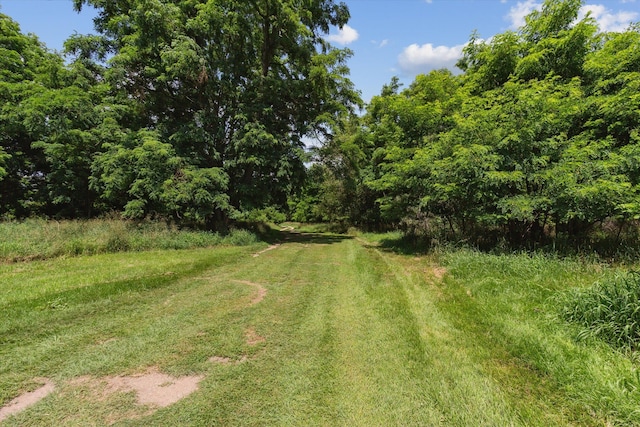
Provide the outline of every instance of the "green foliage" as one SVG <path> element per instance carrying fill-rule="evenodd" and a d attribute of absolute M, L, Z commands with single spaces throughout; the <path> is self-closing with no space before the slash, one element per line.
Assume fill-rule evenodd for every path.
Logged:
<path fill-rule="evenodd" d="M 615 220 L 623 224 L 640 217 L 640 156 L 639 75 L 638 26 L 617 34 L 602 34 L 589 14 L 577 23 L 581 0 L 547 0 L 540 10 L 532 12 L 521 29 L 503 33 L 485 42 L 474 32 L 458 65 L 465 73 L 459 77 L 441 70 L 418 76 L 409 88 L 401 91 L 397 78 L 384 86 L 380 96 L 374 97 L 356 128 L 343 128 L 328 146 L 347 160 L 356 152 L 356 162 L 347 163 L 360 180 L 335 174 L 340 184 L 335 188 L 367 188 L 377 204 L 368 211 L 376 211 L 384 222 L 403 227 L 408 234 L 427 233 L 426 240 L 443 237 L 469 241 L 479 245 L 505 243 L 513 247 L 537 247 L 561 241 L 584 247 L 601 225 Z M 333 157 L 325 156 L 324 163 L 331 169 Z M 351 141 L 351 145 L 333 141 Z"/>
<path fill-rule="evenodd" d="M 31 111 L 25 103 L 32 96 L 37 96 L 55 87 L 58 82 L 61 69 L 61 59 L 55 55 L 48 53 L 35 36 L 21 34 L 18 24 L 5 15 L 0 13 L 0 164 L 3 177 L 0 193 L 0 216 L 22 216 L 34 212 L 41 212 L 47 202 L 46 193 L 43 187 L 44 178 L 49 169 L 42 150 L 31 146 L 31 142 L 39 137 L 34 135 L 25 116 Z"/>
<path fill-rule="evenodd" d="M 6 175 L 7 174 L 6 165 L 7 160 L 11 157 L 6 153 L 2 147 L 0 147 L 0 183 L 2 180 Z"/>
<path fill-rule="evenodd" d="M 190 224 L 202 224 L 221 215 L 225 215 L 232 210 L 229 201 L 229 197 L 225 191 L 228 187 L 228 176 L 219 168 L 199 168 L 187 167 L 175 171 L 173 176 L 163 183 L 163 191 L 161 199 L 167 212 L 176 220 Z"/>
<path fill-rule="evenodd" d="M 229 0 L 213 1 L 131 1 L 112 6 L 100 0 L 77 0 L 74 5 L 79 9 L 85 4 L 98 8 L 97 30 L 102 34 L 102 40 L 74 40 L 73 49 L 86 57 L 86 51 L 93 49 L 98 57 L 106 45 L 114 52 L 105 75 L 115 94 L 119 92 L 133 101 L 137 109 L 138 126 L 155 130 L 158 142 L 172 146 L 171 155 L 181 159 L 183 172 L 171 182 L 171 195 L 163 198 L 153 196 L 158 192 L 147 186 L 141 193 L 134 188 L 128 192 L 129 209 L 125 208 L 128 215 L 135 216 L 158 210 L 158 202 L 177 216 L 207 222 L 229 216 L 233 210 L 244 211 L 271 205 L 285 206 L 287 197 L 298 188 L 304 176 L 302 138 L 313 132 L 321 132 L 359 101 L 350 81 L 345 77 L 348 71 L 344 64 L 351 52 L 333 48 L 321 39 L 333 25 L 343 26 L 349 17 L 346 7 L 331 0 L 301 4 L 290 0 L 243 2 Z M 156 184 L 169 177 L 154 177 Z M 189 211 L 188 206 L 195 202 L 197 206 Z M 108 179 L 108 174 L 102 167 L 102 174 Z M 177 193 L 188 192 L 181 199 Z M 207 211 L 207 203 L 215 206 Z"/>
<path fill-rule="evenodd" d="M 616 348 L 636 351 L 640 345 L 640 272 L 629 272 L 595 284 L 591 288 L 581 289 L 575 289 L 568 293 L 562 298 L 561 317 L 584 328 L 580 335 L 582 337 L 598 337 Z"/>
<path fill-rule="evenodd" d="M 223 226 L 237 212 L 271 206 L 286 207 L 287 198 L 297 191 L 304 179 L 304 136 L 329 133 L 329 128 L 361 101 L 347 77 L 346 61 L 352 53 L 332 47 L 322 38 L 334 26 L 343 27 L 350 17 L 346 5 L 330 0 L 301 4 L 292 0 L 241 2 L 233 0 L 207 1 L 132 0 L 114 4 L 100 0 L 76 0 L 73 6 L 79 10 L 86 4 L 96 7 L 99 15 L 95 22 L 98 35 L 73 35 L 65 44 L 67 60 L 46 50 L 35 37 L 22 35 L 17 23 L 0 14 L 0 50 L 2 54 L 0 78 L 0 138 L 0 178 L 5 181 L 0 196 L 0 213 L 5 217 L 24 217 L 35 214 L 59 217 L 90 217 L 116 209 L 127 217 L 168 216 L 187 225 Z"/>
<path fill-rule="evenodd" d="M 279 224 L 285 222 L 287 218 L 285 214 L 281 212 L 274 206 L 271 206 L 259 209 L 255 209 L 248 211 L 243 215 L 241 219 L 250 223 L 270 223 Z"/>

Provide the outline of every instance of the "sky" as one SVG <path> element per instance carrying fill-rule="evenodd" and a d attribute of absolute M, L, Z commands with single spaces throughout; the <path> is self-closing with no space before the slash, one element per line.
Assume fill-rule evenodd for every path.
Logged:
<path fill-rule="evenodd" d="M 350 77 L 366 103 L 373 96 L 379 94 L 383 85 L 389 82 L 396 75 L 405 86 L 410 84 L 417 74 L 441 68 L 447 68 L 459 73 L 455 65 L 472 32 L 476 31 L 481 38 L 488 39 L 507 30 L 515 30 L 524 23 L 524 16 L 541 5 L 541 1 L 533 0 L 343 0 L 348 5 L 351 15 L 349 23 L 341 29 L 334 29 L 326 38 L 336 46 L 349 48 L 354 52 L 348 64 L 351 70 Z M 74 12 L 71 0 L 0 0 L 0 12 L 9 16 L 19 23 L 23 32 L 36 34 L 51 50 L 61 50 L 64 40 L 75 32 L 85 34 L 93 32 L 94 10 L 86 9 L 80 14 Z M 632 22 L 640 22 L 640 0 L 586 0 L 581 12 L 584 16 L 588 11 L 597 21 L 602 31 L 622 31 Z"/>

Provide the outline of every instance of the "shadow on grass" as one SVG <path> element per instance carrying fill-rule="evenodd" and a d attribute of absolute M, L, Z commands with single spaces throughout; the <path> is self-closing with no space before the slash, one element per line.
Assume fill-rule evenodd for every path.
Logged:
<path fill-rule="evenodd" d="M 291 231 L 280 231 L 276 237 L 278 238 L 271 243 L 292 243 L 315 244 L 323 244 L 323 245 L 339 243 L 344 241 L 353 239 L 352 236 L 336 234 L 314 233 L 306 233 Z"/>
<path fill-rule="evenodd" d="M 619 242 L 599 241 L 584 243 L 573 241 L 559 240 L 555 242 L 538 245 L 527 246 L 523 245 L 510 245 L 505 239 L 494 244 L 480 244 L 471 242 L 467 240 L 450 240 L 444 241 L 432 240 L 427 237 L 405 235 L 395 238 L 382 238 L 377 245 L 368 245 L 387 252 L 410 256 L 419 256 L 428 254 L 440 249 L 450 251 L 468 249 L 494 255 L 510 255 L 516 253 L 544 254 L 557 257 L 628 264 L 635 264 L 640 256 L 640 242 Z"/>
<path fill-rule="evenodd" d="M 379 249 L 387 252 L 391 252 L 403 255 L 424 255 L 430 252 L 432 248 L 431 242 L 425 239 L 413 236 L 404 235 L 397 238 L 388 238 L 382 239 L 377 247 Z"/>
<path fill-rule="evenodd" d="M 288 227 L 279 230 L 272 225 L 261 223 L 241 223 L 243 228 L 249 229 L 257 235 L 260 240 L 271 245 L 277 244 L 288 243 L 319 244 L 332 244 L 339 243 L 346 240 L 350 240 L 354 238 L 353 236 L 328 232 L 304 232 Z"/>

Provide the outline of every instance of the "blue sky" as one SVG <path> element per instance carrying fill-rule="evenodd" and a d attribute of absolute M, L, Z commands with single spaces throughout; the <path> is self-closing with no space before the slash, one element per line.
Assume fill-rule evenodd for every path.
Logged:
<path fill-rule="evenodd" d="M 393 76 L 398 76 L 404 84 L 409 84 L 417 74 L 444 67 L 453 68 L 472 31 L 477 30 L 480 36 L 487 39 L 497 34 L 521 25 L 526 14 L 540 5 L 541 1 L 531 0 L 345 0 L 351 11 L 351 19 L 347 27 L 333 31 L 329 38 L 336 46 L 350 48 L 355 53 L 350 62 L 352 80 L 366 101 L 380 92 L 382 85 L 389 82 Z M 8 15 L 20 23 L 23 32 L 35 33 L 50 49 L 61 49 L 63 41 L 74 32 L 85 34 L 93 31 L 92 18 L 95 12 L 86 9 L 81 15 L 73 11 L 71 0 L 0 0 L 0 12 Z M 585 2 L 583 13 L 589 11 L 605 31 L 621 31 L 631 22 L 640 22 L 640 0 L 590 0 Z"/>

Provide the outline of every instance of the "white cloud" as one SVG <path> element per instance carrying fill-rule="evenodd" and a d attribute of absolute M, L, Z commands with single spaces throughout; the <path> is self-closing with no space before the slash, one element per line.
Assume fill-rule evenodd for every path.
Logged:
<path fill-rule="evenodd" d="M 541 10 L 543 4 L 535 0 L 527 0 L 522 2 L 518 2 L 516 5 L 511 7 L 507 17 L 510 22 L 510 29 L 517 29 L 525 25 L 525 17 L 533 11 L 536 10 Z"/>
<path fill-rule="evenodd" d="M 638 13 L 634 12 L 622 11 L 615 13 L 606 8 L 604 5 L 585 5 L 580 9 L 579 16 L 579 20 L 583 19 L 590 11 L 591 17 L 595 19 L 598 24 L 601 31 L 606 32 L 622 32 L 626 30 L 631 22 L 638 18 Z"/>
<path fill-rule="evenodd" d="M 357 40 L 359 37 L 358 31 L 348 25 L 344 25 L 343 28 L 339 29 L 337 34 L 331 34 L 325 37 L 326 41 L 332 42 L 343 45 L 347 45 Z"/>
<path fill-rule="evenodd" d="M 453 70 L 456 62 L 460 59 L 465 44 L 450 47 L 444 46 L 433 46 L 430 42 L 421 46 L 417 44 L 413 44 L 405 48 L 398 58 L 399 65 L 402 71 L 408 74 L 414 74 L 425 73 L 435 69 L 446 68 Z"/>
<path fill-rule="evenodd" d="M 371 44 L 377 46 L 378 48 L 382 48 L 388 45 L 389 44 L 389 40 L 387 39 L 385 39 L 381 41 L 380 42 L 376 40 L 371 40 Z"/>

